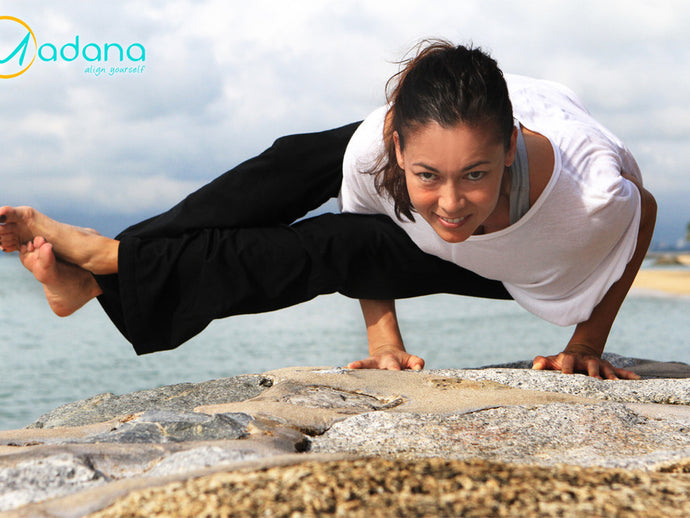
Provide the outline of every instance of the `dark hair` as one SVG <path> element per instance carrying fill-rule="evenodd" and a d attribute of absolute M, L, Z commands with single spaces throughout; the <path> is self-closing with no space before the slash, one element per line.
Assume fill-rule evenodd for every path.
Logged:
<path fill-rule="evenodd" d="M 380 156 L 373 169 L 367 172 L 376 176 L 375 183 L 378 194 L 389 194 L 394 199 L 396 216 L 402 221 L 401 214 L 414 222 L 413 211 L 406 184 L 404 171 L 398 166 L 393 135 L 396 131 L 399 136 L 400 148 L 404 148 L 405 139 L 416 130 L 433 121 L 445 128 L 451 128 L 460 123 L 476 126 L 489 124 L 494 127 L 498 137 L 509 148 L 514 125 L 512 107 L 504 77 L 495 60 L 480 49 L 454 45 L 444 40 L 425 40 L 418 45 L 414 56 L 400 62 L 401 70 L 390 78 L 386 86 L 389 108 L 384 126 L 384 154 Z"/>

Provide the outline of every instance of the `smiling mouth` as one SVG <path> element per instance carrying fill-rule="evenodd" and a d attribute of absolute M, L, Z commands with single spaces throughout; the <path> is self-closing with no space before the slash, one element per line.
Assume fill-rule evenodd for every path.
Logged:
<path fill-rule="evenodd" d="M 448 218 L 437 215 L 439 219 L 449 224 L 454 225 L 460 224 L 468 218 L 468 216 L 466 216 L 458 218 Z"/>

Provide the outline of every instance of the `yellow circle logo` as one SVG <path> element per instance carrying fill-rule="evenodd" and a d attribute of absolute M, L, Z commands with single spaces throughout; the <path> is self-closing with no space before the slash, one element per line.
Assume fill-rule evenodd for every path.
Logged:
<path fill-rule="evenodd" d="M 33 63 L 36 58 L 38 46 L 35 35 L 30 27 L 23 21 L 15 17 L 9 16 L 0 16 L 0 77 L 5 79 L 17 77 L 25 72 Z"/>

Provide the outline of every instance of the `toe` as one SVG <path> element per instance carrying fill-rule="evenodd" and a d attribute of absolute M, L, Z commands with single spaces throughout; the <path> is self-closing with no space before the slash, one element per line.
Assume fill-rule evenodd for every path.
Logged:
<path fill-rule="evenodd" d="M 35 248 L 38 250 L 39 260 L 42 265 L 46 267 L 52 265 L 55 261 L 55 257 L 52 250 L 52 245 L 44 240 L 40 246 Z"/>
<path fill-rule="evenodd" d="M 16 227 L 17 227 L 16 223 L 5 223 L 0 226 L 0 235 L 9 235 L 15 233 L 16 233 Z"/>
<path fill-rule="evenodd" d="M 4 224 L 11 221 L 16 220 L 16 209 L 11 206 L 4 206 L 0 208 L 0 224 Z"/>

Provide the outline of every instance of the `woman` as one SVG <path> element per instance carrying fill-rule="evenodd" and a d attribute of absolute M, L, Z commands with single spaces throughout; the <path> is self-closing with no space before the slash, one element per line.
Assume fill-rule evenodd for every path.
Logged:
<path fill-rule="evenodd" d="M 370 358 L 349 365 L 354 368 L 423 368 L 423 359 L 405 353 L 392 299 L 441 292 L 514 299 L 531 311 L 558 324 L 579 324 L 563 354 L 536 358 L 533 367 L 583 372 L 604 378 L 635 377 L 634 373 L 614 368 L 600 358 L 610 327 L 641 263 L 654 230 L 655 200 L 643 189 L 634 160 L 617 140 L 593 120 L 567 90 L 551 84 L 515 79 L 513 91 L 520 101 L 516 126 L 506 83 L 495 62 L 481 51 L 436 42 L 425 47 L 398 75 L 388 108 L 377 111 L 364 122 L 317 134 L 284 137 L 260 156 L 223 175 L 164 214 L 126 230 L 115 240 L 55 222 L 31 209 L 2 207 L 0 217 L 7 220 L 0 234 L 4 251 L 20 250 L 23 263 L 43 283 L 51 306 L 59 314 L 69 314 L 95 296 L 139 354 L 175 347 L 203 329 L 213 319 L 235 314 L 272 310 L 335 291 L 361 299 L 368 332 Z M 339 192 L 343 154 L 345 176 L 340 194 L 344 213 L 290 223 Z"/>
<path fill-rule="evenodd" d="M 555 368 L 569 373 L 579 369 L 593 376 L 617 377 L 615 369 L 600 359 L 611 325 L 647 251 L 653 230 L 656 210 L 654 199 L 642 186 L 638 166 L 622 143 L 594 120 L 571 91 L 554 83 L 509 75 L 507 86 L 494 61 L 480 52 L 439 42 L 425 47 L 401 72 L 391 96 L 390 107 L 377 110 L 357 130 L 346 153 L 341 198 L 343 211 L 386 214 L 396 221 L 422 250 L 492 279 L 500 279 L 514 299 L 531 312 L 555 324 L 578 325 L 563 354 L 535 359 L 534 368 Z M 386 364 L 420 365 L 403 352 L 392 301 L 365 302 L 371 357 L 355 366 L 379 366 Z M 373 175 L 358 174 L 363 167 L 373 169 Z M 514 125 L 511 98 L 517 120 Z"/>

